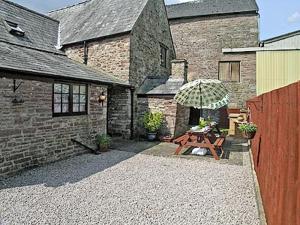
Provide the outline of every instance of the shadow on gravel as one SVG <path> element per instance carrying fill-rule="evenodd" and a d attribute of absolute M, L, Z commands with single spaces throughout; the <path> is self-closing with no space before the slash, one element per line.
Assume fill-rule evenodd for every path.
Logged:
<path fill-rule="evenodd" d="M 114 151 L 109 152 L 98 155 L 87 154 L 78 156 L 57 162 L 56 162 L 40 167 L 33 168 L 26 171 L 24 171 L 17 175 L 8 179 L 0 180 L 0 191 L 3 189 L 36 185 L 43 185 L 49 187 L 58 187 L 63 186 L 67 184 L 74 184 L 85 179 L 86 178 L 112 167 L 136 155 L 135 153 Z"/>

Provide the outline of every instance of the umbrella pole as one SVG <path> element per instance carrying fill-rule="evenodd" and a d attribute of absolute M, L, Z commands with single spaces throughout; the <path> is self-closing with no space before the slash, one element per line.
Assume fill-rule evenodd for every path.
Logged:
<path fill-rule="evenodd" d="M 203 118 L 203 103 L 202 94 L 201 81 L 199 85 L 200 91 L 200 117 Z"/>

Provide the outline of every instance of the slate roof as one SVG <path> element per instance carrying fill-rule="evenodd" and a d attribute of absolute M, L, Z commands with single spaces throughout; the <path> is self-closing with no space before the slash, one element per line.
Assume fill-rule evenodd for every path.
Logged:
<path fill-rule="evenodd" d="M 29 47 L 50 51 L 55 52 L 59 52 L 55 47 L 58 42 L 58 32 L 59 22 L 52 19 L 46 16 L 32 11 L 16 4 L 5 0 L 0 0 L 0 41 L 3 41 L 17 44 Z M 22 38 L 10 34 L 7 30 L 5 26 L 5 20 L 18 24 L 23 31 L 25 31 L 25 36 Z"/>
<path fill-rule="evenodd" d="M 170 5 L 168 5 L 167 8 L 168 18 L 171 19 L 185 18 L 192 17 L 212 15 L 221 14 L 239 13 L 246 12 L 257 12 L 259 9 L 257 4 L 255 0 L 194 0 L 196 1 Z"/>
<path fill-rule="evenodd" d="M 184 85 L 184 79 L 175 79 L 171 77 L 166 77 L 148 76 L 144 81 L 137 93 L 139 95 L 175 95 L 180 88 Z"/>
<path fill-rule="evenodd" d="M 61 25 L 61 41 L 63 45 L 79 42 L 83 41 L 117 34 L 131 31 L 134 25 L 145 6 L 148 0 L 91 0 L 69 7 L 50 12 L 49 15 L 53 18 L 60 21 Z"/>
<path fill-rule="evenodd" d="M 78 63 L 70 59 L 63 55 L 46 52 L 28 48 L 26 47 L 14 45 L 8 43 L 0 42 L 0 70 L 14 71 L 18 72 L 19 71 L 30 74 L 40 77 L 44 76 L 59 79 L 63 78 L 75 80 L 79 80 L 93 82 L 105 83 L 109 84 L 113 83 L 126 86 L 130 86 L 124 82 L 117 79 L 110 75 L 93 70 L 84 64 Z"/>
<path fill-rule="evenodd" d="M 74 61 L 70 59 L 61 51 L 56 49 L 58 34 L 58 22 L 48 17 L 30 10 L 11 2 L 4 0 L 0 0 L 0 71 L 14 71 L 34 75 L 40 77 L 46 76 L 58 79 L 62 78 L 67 79 L 95 82 L 110 84 L 112 83 L 126 86 L 130 86 L 122 81 L 114 77 L 103 72 L 96 71 L 83 64 Z M 13 35 L 8 31 L 5 25 L 5 20 L 12 22 L 17 23 L 25 33 L 24 37 Z"/>

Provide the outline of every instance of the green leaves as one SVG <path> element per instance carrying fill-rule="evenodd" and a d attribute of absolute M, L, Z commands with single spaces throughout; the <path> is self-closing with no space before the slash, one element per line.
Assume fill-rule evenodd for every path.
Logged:
<path fill-rule="evenodd" d="M 103 134 L 104 135 L 101 135 L 100 134 L 96 136 L 96 141 L 97 145 L 106 146 L 110 145 L 111 141 L 111 137 L 107 135 Z"/>
<path fill-rule="evenodd" d="M 143 118 L 143 124 L 145 128 L 148 132 L 156 132 L 161 128 L 163 120 L 163 113 L 159 112 L 149 112 L 145 114 Z"/>
<path fill-rule="evenodd" d="M 252 123 L 244 123 L 239 125 L 239 129 L 243 132 L 252 133 L 257 131 L 257 125 Z"/>

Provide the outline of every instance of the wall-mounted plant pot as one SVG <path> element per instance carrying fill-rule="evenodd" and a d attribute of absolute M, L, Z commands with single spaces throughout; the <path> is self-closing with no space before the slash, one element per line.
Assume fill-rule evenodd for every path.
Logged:
<path fill-rule="evenodd" d="M 249 139 L 250 140 L 254 138 L 256 134 L 256 132 L 243 132 L 243 137 Z"/>
<path fill-rule="evenodd" d="M 158 133 L 149 133 L 151 132 L 147 133 L 147 137 L 148 141 L 152 141 L 156 140 L 157 134 Z"/>

